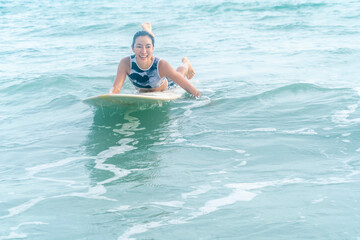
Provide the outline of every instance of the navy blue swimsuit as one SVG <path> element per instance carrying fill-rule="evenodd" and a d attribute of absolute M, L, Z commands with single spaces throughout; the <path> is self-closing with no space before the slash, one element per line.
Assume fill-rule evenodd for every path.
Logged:
<path fill-rule="evenodd" d="M 155 57 L 154 58 L 152 65 L 147 69 L 141 69 L 137 64 L 135 55 L 131 55 L 130 57 L 130 61 L 131 67 L 130 73 L 128 76 L 131 81 L 135 87 L 140 88 L 146 89 L 157 88 L 161 86 L 165 81 L 166 77 L 161 78 L 159 74 L 158 67 L 158 65 L 161 59 L 158 57 L 153 56 Z"/>

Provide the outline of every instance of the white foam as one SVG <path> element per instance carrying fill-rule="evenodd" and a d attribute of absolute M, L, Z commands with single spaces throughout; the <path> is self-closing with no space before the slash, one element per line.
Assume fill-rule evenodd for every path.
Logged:
<path fill-rule="evenodd" d="M 242 154 L 246 153 L 246 151 L 244 150 L 235 150 L 235 152 Z"/>
<path fill-rule="evenodd" d="M 71 197 L 78 197 L 91 199 L 104 200 L 113 201 L 117 201 L 117 199 L 114 199 L 103 196 L 101 196 L 107 192 L 106 188 L 102 185 L 99 184 L 95 186 L 90 188 L 89 188 L 88 192 L 72 192 L 74 193 L 65 194 L 53 197 L 52 198 Z"/>
<path fill-rule="evenodd" d="M 357 92 L 360 97 L 360 87 L 356 87 L 358 88 L 354 88 Z"/>
<path fill-rule="evenodd" d="M 196 147 L 199 147 L 204 148 L 208 148 L 213 150 L 222 151 L 232 151 L 232 149 L 220 147 L 218 147 L 207 145 L 203 145 L 199 146 Z M 194 146 L 196 146 L 195 144 Z"/>
<path fill-rule="evenodd" d="M 312 129 L 304 128 L 300 128 L 302 129 L 294 130 L 286 130 L 282 131 L 285 133 L 292 134 L 309 135 L 315 135 L 319 134 Z"/>
<path fill-rule="evenodd" d="M 205 193 L 211 190 L 213 188 L 209 185 L 204 185 L 199 187 L 195 190 L 191 192 L 187 193 L 183 193 L 182 196 L 183 199 L 186 199 L 190 197 L 193 198 L 197 197 L 197 196 Z"/>
<path fill-rule="evenodd" d="M 351 114 L 355 112 L 359 105 L 360 104 L 355 104 L 348 106 L 348 109 L 335 112 L 333 116 L 332 115 L 332 120 L 334 123 L 343 124 L 349 124 L 358 123 L 360 122 L 360 118 L 352 119 L 348 119 L 348 118 Z"/>
<path fill-rule="evenodd" d="M 193 101 L 192 104 L 189 105 L 182 108 L 185 110 L 184 115 L 184 116 L 189 117 L 192 113 L 192 109 L 201 107 L 206 105 L 210 103 L 211 102 L 210 98 L 202 97 L 196 101 Z"/>
<path fill-rule="evenodd" d="M 131 112 L 127 112 L 124 117 L 125 121 L 126 120 L 130 122 L 121 124 L 121 128 L 119 129 L 113 129 L 114 132 L 120 134 L 124 136 L 131 136 L 135 134 L 135 131 L 143 130 L 145 128 L 138 128 L 139 124 L 140 126 L 140 120 L 137 118 L 129 115 L 134 111 L 129 111 Z"/>
<path fill-rule="evenodd" d="M 57 162 L 45 164 L 39 165 L 33 167 L 27 168 L 26 169 L 30 174 L 32 176 L 36 174 L 37 173 L 50 168 L 60 167 L 79 160 L 89 159 L 89 157 L 71 157 L 59 161 Z"/>
<path fill-rule="evenodd" d="M 130 210 L 131 208 L 131 206 L 129 205 L 124 205 L 117 207 L 118 208 L 108 210 L 108 212 L 116 212 Z"/>
<path fill-rule="evenodd" d="M 117 146 L 113 146 L 101 152 L 97 155 L 97 158 L 103 159 L 107 159 L 116 156 L 116 155 L 125 153 L 125 152 L 133 150 L 138 148 L 131 145 L 126 145 L 129 143 L 133 142 L 134 140 L 135 139 L 127 138 L 126 139 L 122 139 L 119 143 L 122 145 Z"/>
<path fill-rule="evenodd" d="M 67 197 L 69 196 L 86 198 L 95 199 L 107 200 L 112 201 L 118 201 L 115 199 L 108 198 L 102 195 L 106 193 L 106 188 L 102 185 L 112 182 L 125 176 L 131 173 L 131 171 L 125 169 L 119 168 L 112 164 L 106 164 L 104 163 L 107 159 L 119 154 L 135 149 L 132 145 L 126 145 L 134 140 L 133 139 L 126 138 L 119 140 L 120 146 L 114 146 L 110 148 L 99 153 L 95 158 L 95 168 L 112 172 L 114 176 L 101 182 L 97 183 L 97 185 L 88 189 L 88 192 L 76 192 L 52 197 L 52 198 Z M 72 162 L 80 160 L 89 159 L 89 157 L 72 157 L 74 158 L 69 158 L 53 163 L 40 165 L 33 167 L 27 169 L 32 177 L 34 175 L 37 173 L 47 169 L 63 166 Z M 61 180 L 52 179 L 48 178 L 39 178 L 41 179 L 49 181 L 61 182 L 73 184 L 77 184 L 75 181 Z"/>
<path fill-rule="evenodd" d="M 136 238 L 129 238 L 130 236 L 141 233 L 147 232 L 149 229 L 159 227 L 163 225 L 163 223 L 159 222 L 152 222 L 144 224 L 139 224 L 132 227 L 128 230 L 121 236 L 117 239 L 120 240 L 132 240 Z"/>
<path fill-rule="evenodd" d="M 186 109 L 185 113 L 184 111 L 184 116 L 188 117 L 192 114 L 192 110 L 188 109 Z"/>
<path fill-rule="evenodd" d="M 187 140 L 183 138 L 183 135 L 177 130 L 179 129 L 177 129 L 179 125 L 178 120 L 173 120 L 175 121 L 171 122 L 171 131 L 169 135 L 170 139 L 176 139 L 171 142 L 176 144 L 186 142 Z"/>
<path fill-rule="evenodd" d="M 253 199 L 257 194 L 239 189 L 235 189 L 231 194 L 225 197 L 208 201 L 204 206 L 199 209 L 201 215 L 207 214 L 215 211 L 219 209 L 220 207 L 233 204 L 239 201 L 249 201 Z"/>
<path fill-rule="evenodd" d="M 319 178 L 314 181 L 313 181 L 310 183 L 322 185 L 331 184 L 346 183 L 350 181 L 348 180 L 343 178 L 335 177 L 332 177 L 328 178 Z"/>
<path fill-rule="evenodd" d="M 179 224 L 184 224 L 188 222 L 183 218 L 179 218 L 181 219 L 174 219 L 169 221 L 169 222 L 167 223 L 176 225 Z"/>
<path fill-rule="evenodd" d="M 65 180 L 50 178 L 40 177 L 36 177 L 36 179 L 46 181 L 61 183 L 66 184 L 66 186 L 69 186 L 73 188 L 77 188 L 80 186 L 73 186 L 77 184 L 79 184 L 75 181 L 69 180 Z"/>
<path fill-rule="evenodd" d="M 235 150 L 230 148 L 220 147 L 213 146 L 207 145 L 201 145 L 191 144 L 187 144 L 187 146 L 189 146 L 199 148 L 208 148 L 212 150 L 219 151 L 234 151 L 238 153 L 244 154 L 247 151 L 243 150 Z"/>
<path fill-rule="evenodd" d="M 0 216 L 0 219 L 2 219 L 14 216 L 22 213 L 29 209 L 39 202 L 44 200 L 44 198 L 42 197 L 37 197 L 39 198 L 32 199 L 27 202 L 24 203 L 20 205 L 9 209 L 9 213 L 8 215 Z"/>
<path fill-rule="evenodd" d="M 100 164 L 97 162 L 96 168 L 111 171 L 114 175 L 114 177 L 110 178 L 98 183 L 99 184 L 101 185 L 109 183 L 117 180 L 130 174 L 131 172 L 132 171 L 116 167 L 115 165 L 109 164 L 104 164 L 102 163 Z"/>
<path fill-rule="evenodd" d="M 169 201 L 167 202 L 151 202 L 151 204 L 159 205 L 163 206 L 172 207 L 178 208 L 183 206 L 184 204 L 184 202 L 180 201 Z"/>
<path fill-rule="evenodd" d="M 199 208 L 197 212 L 191 213 L 189 217 L 182 217 L 178 219 L 173 219 L 166 222 L 152 222 L 144 224 L 138 224 L 125 231 L 124 234 L 119 237 L 118 240 L 124 240 L 135 239 L 130 237 L 136 234 L 147 232 L 150 229 L 155 228 L 169 224 L 185 224 L 198 217 L 206 215 L 218 210 L 222 207 L 234 204 L 240 201 L 250 201 L 256 197 L 261 192 L 259 192 L 262 188 L 292 184 L 305 184 L 309 183 L 318 184 L 325 184 L 340 183 L 345 181 L 344 179 L 336 178 L 310 180 L 305 180 L 301 178 L 294 178 L 292 179 L 286 179 L 262 182 L 248 183 L 233 183 L 224 185 L 227 188 L 232 189 L 229 195 L 215 199 L 207 201 L 203 206 Z M 182 194 L 182 198 L 186 199 L 192 196 L 196 196 L 210 191 L 213 187 L 206 185 L 198 188 L 194 191 Z M 184 203 L 180 201 L 172 201 L 168 202 L 154 202 L 151 204 L 164 205 L 175 207 L 181 207 Z M 312 201 L 312 204 L 317 204 L 323 202 L 326 197 L 321 197 Z M 301 214 L 300 219 L 306 219 Z M 127 210 L 129 206 L 125 206 L 124 209 Z"/>
<path fill-rule="evenodd" d="M 191 216 L 187 220 L 193 219 L 200 216 L 205 215 L 218 210 L 219 208 L 224 206 L 233 204 L 240 201 L 250 201 L 257 196 L 258 193 L 252 192 L 250 190 L 260 189 L 266 187 L 279 185 L 299 183 L 304 182 L 303 179 L 297 178 L 293 179 L 278 180 L 266 182 L 246 183 L 237 183 L 227 184 L 224 186 L 234 190 L 227 196 L 209 201 L 205 203 L 203 207 L 199 208 L 199 211 L 191 214 Z"/>
<path fill-rule="evenodd" d="M 278 130 L 275 128 L 256 128 L 248 131 L 253 132 L 274 132 Z"/>
<path fill-rule="evenodd" d="M 10 228 L 11 231 L 15 231 L 19 229 L 21 227 L 25 225 L 42 225 L 49 224 L 47 223 L 37 221 L 35 222 L 26 222 L 22 223 L 15 227 Z"/>
<path fill-rule="evenodd" d="M 23 233 L 19 233 L 21 234 L 12 232 L 7 236 L 0 236 L 0 240 L 11 239 L 22 239 L 27 237 L 27 235 Z"/>
<path fill-rule="evenodd" d="M 216 172 L 211 172 L 207 174 L 209 175 L 213 175 L 226 174 L 227 172 L 223 170 Z"/>
<path fill-rule="evenodd" d="M 241 133 L 246 132 L 244 133 L 251 132 L 275 132 L 278 130 L 275 128 L 253 128 L 255 129 L 240 130 L 242 129 L 234 130 L 228 130 L 228 132 L 239 132 Z"/>
<path fill-rule="evenodd" d="M 177 143 L 175 144 L 186 142 L 187 140 L 183 138 L 177 138 L 176 141 L 175 139 L 173 143 Z"/>
<path fill-rule="evenodd" d="M 235 189 L 246 190 L 250 190 L 262 188 L 270 186 L 274 186 L 279 181 L 271 181 L 269 182 L 265 182 L 247 183 L 235 183 L 227 184 L 226 187 Z"/>
<path fill-rule="evenodd" d="M 89 157 L 71 157 L 69 158 L 63 159 L 59 161 L 53 163 L 43 164 L 32 167 L 26 168 L 26 169 L 29 173 L 30 177 L 34 177 L 36 174 L 40 172 L 48 169 L 61 167 L 76 161 L 82 160 L 89 159 Z M 75 181 L 50 178 L 42 177 L 35 177 L 36 179 L 46 181 L 61 183 L 65 184 L 68 186 L 76 185 L 78 183 Z"/>
<path fill-rule="evenodd" d="M 324 201 L 326 197 L 324 198 L 325 197 L 317 199 L 316 199 L 312 201 L 312 204 L 316 204 L 320 203 Z"/>
<path fill-rule="evenodd" d="M 244 166 L 247 164 L 247 161 L 243 161 L 237 165 L 237 167 Z"/>
<path fill-rule="evenodd" d="M 119 168 L 112 164 L 105 163 L 106 160 L 116 155 L 120 154 L 136 149 L 136 147 L 126 144 L 133 142 L 134 140 L 130 138 L 124 138 L 118 142 L 122 145 L 118 146 L 113 146 L 99 153 L 95 158 L 95 164 L 94 168 L 101 170 L 109 171 L 113 173 L 114 177 L 105 180 L 97 184 L 101 185 L 109 183 L 119 179 L 131 173 L 131 171 L 126 169 Z"/>

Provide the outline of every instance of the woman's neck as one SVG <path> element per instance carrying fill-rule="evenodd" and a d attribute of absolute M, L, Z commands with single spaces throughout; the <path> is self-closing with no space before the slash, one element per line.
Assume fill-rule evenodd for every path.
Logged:
<path fill-rule="evenodd" d="M 138 66 L 139 67 L 143 70 L 147 70 L 148 69 L 152 66 L 154 59 L 154 58 L 152 55 L 148 60 L 144 62 L 140 60 L 137 58 L 136 57 L 136 62 Z"/>

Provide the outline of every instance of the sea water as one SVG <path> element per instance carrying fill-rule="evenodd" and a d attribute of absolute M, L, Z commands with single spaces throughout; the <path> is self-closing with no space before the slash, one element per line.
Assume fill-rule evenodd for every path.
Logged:
<path fill-rule="evenodd" d="M 0 239 L 277 239 L 360 239 L 360 34 L 360 2 L 353 0 L 267 0 L 151 1 L 69 0 L 60 1 L 0 0 Z M 107 93 L 112 85 L 120 59 L 131 54 L 131 38 L 143 22 L 151 22 L 156 37 L 154 54 L 166 60 L 176 69 L 184 55 L 188 57 L 197 72 L 192 83 L 204 94 L 198 100 L 185 93 L 179 100 L 159 106 L 143 106 L 94 109 L 81 101 L 87 97 Z M 134 88 L 127 80 L 122 92 L 134 92 Z"/>

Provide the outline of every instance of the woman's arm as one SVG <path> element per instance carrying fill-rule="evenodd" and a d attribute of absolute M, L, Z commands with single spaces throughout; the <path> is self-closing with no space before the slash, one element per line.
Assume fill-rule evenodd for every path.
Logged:
<path fill-rule="evenodd" d="M 114 82 L 113 87 L 110 92 L 112 94 L 117 94 L 120 92 L 126 78 L 126 75 L 130 73 L 130 57 L 124 57 L 120 62 L 118 66 L 117 75 Z"/>
<path fill-rule="evenodd" d="M 173 69 L 169 63 L 164 60 L 161 60 L 159 63 L 159 71 L 160 77 L 167 77 L 169 78 L 185 90 L 191 94 L 195 97 L 199 97 L 201 94 L 182 74 Z"/>

